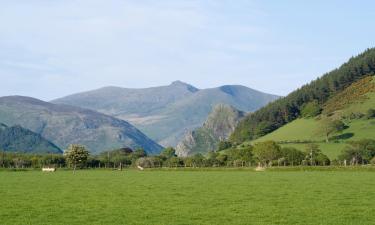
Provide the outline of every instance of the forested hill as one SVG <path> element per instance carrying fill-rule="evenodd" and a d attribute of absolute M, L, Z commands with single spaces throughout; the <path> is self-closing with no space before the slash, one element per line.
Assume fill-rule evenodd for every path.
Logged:
<path fill-rule="evenodd" d="M 257 111 L 247 116 L 240 122 L 230 138 L 231 141 L 240 143 L 247 140 L 251 140 L 263 136 L 292 121 L 300 116 L 302 107 L 307 103 L 315 101 L 322 105 L 339 92 L 343 90 L 355 82 L 365 77 L 375 75 L 375 48 L 371 48 L 359 55 L 350 59 L 347 63 L 304 86 L 298 89 L 287 96 L 271 103 Z"/>
<path fill-rule="evenodd" d="M 0 123 L 0 150 L 8 151 L 13 152 L 38 153 L 62 153 L 62 150 L 52 143 L 44 138 L 39 134 L 33 132 L 18 125 L 9 127 L 4 124 Z"/>

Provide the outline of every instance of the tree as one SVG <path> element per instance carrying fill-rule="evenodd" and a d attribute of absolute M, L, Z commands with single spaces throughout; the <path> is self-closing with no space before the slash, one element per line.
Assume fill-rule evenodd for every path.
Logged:
<path fill-rule="evenodd" d="M 323 133 L 326 139 L 327 144 L 329 141 L 330 136 L 336 133 L 338 133 L 342 131 L 346 128 L 345 124 L 340 120 L 334 120 L 330 118 L 326 117 L 322 119 L 321 119 L 318 131 L 320 132 L 318 133 Z"/>
<path fill-rule="evenodd" d="M 296 149 L 292 147 L 286 147 L 281 149 L 281 156 L 285 159 L 284 163 L 292 166 L 296 165 L 300 165 L 304 159 L 305 158 L 305 154 L 303 152 Z"/>
<path fill-rule="evenodd" d="M 365 164 L 370 162 L 373 157 L 375 157 L 375 140 L 369 139 L 361 139 L 363 140 L 349 142 L 349 145 L 345 147 L 341 154 L 339 155 L 339 159 L 341 160 L 345 160 L 349 161 L 351 165 L 357 165 L 358 163 Z"/>
<path fill-rule="evenodd" d="M 319 145 L 312 143 L 306 145 L 306 160 L 308 160 L 311 166 L 315 165 L 316 163 L 316 158 L 321 152 Z"/>
<path fill-rule="evenodd" d="M 366 114 L 366 117 L 369 119 L 375 118 L 375 109 L 369 109 Z"/>
<path fill-rule="evenodd" d="M 73 167 L 73 172 L 74 174 L 77 166 L 78 165 L 82 165 L 86 162 L 89 155 L 89 151 L 83 146 L 81 145 L 73 144 L 68 147 L 68 148 L 64 153 L 67 160 Z"/>
<path fill-rule="evenodd" d="M 321 108 L 318 102 L 319 101 L 313 100 L 315 101 L 312 101 L 303 105 L 302 108 L 301 113 L 302 117 L 308 118 L 317 116 L 318 115 L 321 113 Z"/>
<path fill-rule="evenodd" d="M 220 141 L 218 145 L 218 151 L 226 150 L 227 149 L 232 147 L 232 143 L 229 141 Z"/>
<path fill-rule="evenodd" d="M 272 161 L 275 160 L 277 160 L 281 155 L 281 148 L 276 142 L 272 141 L 264 141 L 266 142 L 261 142 L 257 143 L 254 145 L 254 149 L 253 151 L 255 156 L 259 161 L 261 164 L 266 165 L 272 165 Z"/>
<path fill-rule="evenodd" d="M 160 154 L 162 156 L 166 158 L 167 159 L 178 156 L 176 154 L 176 153 L 175 149 L 172 147 L 168 147 L 164 149 Z"/>
<path fill-rule="evenodd" d="M 139 158 L 146 157 L 147 155 L 147 153 L 143 148 L 139 148 L 135 150 L 131 155 L 133 160 L 137 160 Z"/>

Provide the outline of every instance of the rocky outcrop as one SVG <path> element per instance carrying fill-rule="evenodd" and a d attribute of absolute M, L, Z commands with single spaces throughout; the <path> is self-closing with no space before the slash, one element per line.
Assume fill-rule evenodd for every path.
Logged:
<path fill-rule="evenodd" d="M 217 104 L 213 109 L 204 123 L 203 126 L 192 131 L 188 131 L 185 135 L 183 139 L 179 142 L 176 148 L 176 153 L 180 156 L 186 156 L 191 155 L 197 153 L 206 153 L 210 151 L 216 150 L 220 141 L 227 139 L 234 130 L 238 122 L 246 114 L 243 112 L 238 110 L 231 106 L 223 104 Z"/>

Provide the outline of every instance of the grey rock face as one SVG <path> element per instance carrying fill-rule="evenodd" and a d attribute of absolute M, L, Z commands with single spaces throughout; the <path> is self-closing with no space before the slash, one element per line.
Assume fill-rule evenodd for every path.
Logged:
<path fill-rule="evenodd" d="M 231 106 L 222 104 L 217 104 L 213 109 L 204 123 L 203 126 L 196 129 L 192 131 L 187 132 L 182 140 L 178 144 L 176 148 L 176 153 L 180 156 L 186 156 L 191 155 L 197 153 L 206 153 L 210 151 L 216 150 L 220 141 L 227 139 L 234 130 L 239 120 L 245 116 L 244 112 L 238 110 Z"/>

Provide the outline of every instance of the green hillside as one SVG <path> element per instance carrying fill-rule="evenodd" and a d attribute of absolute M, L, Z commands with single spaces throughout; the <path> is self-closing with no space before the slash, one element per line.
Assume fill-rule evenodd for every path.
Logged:
<path fill-rule="evenodd" d="M 355 83 L 336 95 L 325 104 L 323 108 L 323 114 L 313 118 L 299 118 L 264 136 L 254 141 L 257 142 L 271 140 L 277 141 L 283 146 L 294 147 L 301 150 L 305 148 L 306 143 L 313 142 L 318 144 L 324 153 L 332 159 L 336 158 L 345 146 L 348 141 L 353 141 L 368 138 L 375 139 L 375 118 L 370 118 L 366 115 L 370 109 L 375 109 L 375 77 L 367 77 Z M 323 116 L 342 120 L 345 124 L 347 128 L 341 132 L 334 135 L 330 143 L 325 143 L 325 135 L 318 131 Z"/>
<path fill-rule="evenodd" d="M 375 75 L 375 48 L 372 48 L 357 56 L 352 58 L 340 67 L 305 85 L 285 97 L 271 103 L 246 117 L 241 121 L 231 136 L 231 141 L 237 143 L 254 140 L 265 135 L 270 133 L 302 116 L 305 104 L 316 104 L 320 107 L 324 107 L 328 115 L 339 108 L 355 104 L 362 104 L 362 110 L 373 103 L 370 102 L 364 103 L 365 99 L 362 94 L 372 89 L 372 85 L 366 85 L 366 80 L 362 83 L 358 84 L 358 88 L 352 87 L 353 91 L 349 91 L 340 95 L 339 94 L 354 83 L 363 79 Z M 359 94 L 362 98 L 357 98 Z"/>

